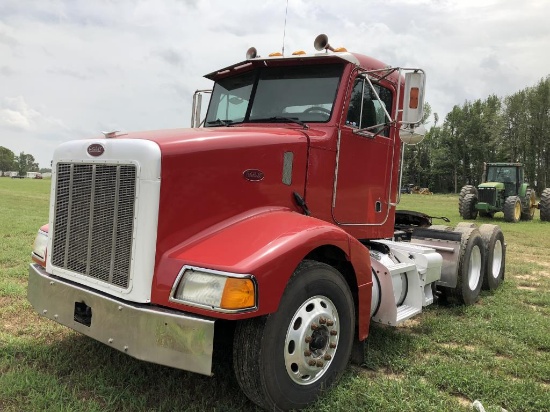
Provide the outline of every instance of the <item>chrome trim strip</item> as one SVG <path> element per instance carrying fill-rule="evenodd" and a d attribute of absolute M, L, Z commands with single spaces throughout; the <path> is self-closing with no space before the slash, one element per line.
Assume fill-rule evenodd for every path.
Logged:
<path fill-rule="evenodd" d="M 196 316 L 174 310 L 119 300 L 68 282 L 63 279 L 51 276 L 39 265 L 31 264 L 29 268 L 28 299 L 38 313 L 46 317 L 138 359 L 206 375 L 212 375 L 212 360 L 215 320 Z M 74 320 L 75 303 L 81 302 L 91 308 L 91 325 L 87 326 Z"/>

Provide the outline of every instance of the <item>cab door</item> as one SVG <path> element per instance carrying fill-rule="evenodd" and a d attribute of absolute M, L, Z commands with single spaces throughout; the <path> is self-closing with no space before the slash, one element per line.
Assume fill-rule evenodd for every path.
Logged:
<path fill-rule="evenodd" d="M 335 189 L 333 193 L 332 213 L 335 222 L 341 225 L 382 225 L 388 219 L 391 181 L 398 177 L 392 176 L 394 152 L 394 141 L 390 137 L 388 121 L 383 108 L 391 112 L 393 97 L 392 91 L 374 83 L 378 98 L 365 78 L 357 78 L 350 95 L 350 101 L 345 123 L 340 130 L 335 181 Z"/>

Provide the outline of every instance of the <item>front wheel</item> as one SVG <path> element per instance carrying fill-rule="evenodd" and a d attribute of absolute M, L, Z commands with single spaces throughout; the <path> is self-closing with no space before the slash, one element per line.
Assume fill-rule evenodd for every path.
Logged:
<path fill-rule="evenodd" d="M 510 196 L 506 198 L 503 209 L 505 222 L 509 222 L 516 223 L 520 220 L 521 216 L 522 207 L 520 198 L 517 196 Z"/>
<path fill-rule="evenodd" d="M 265 317 L 249 319 L 239 323 L 235 331 L 234 350 L 234 367 L 237 380 L 242 390 L 254 403 L 267 410 L 302 409 L 315 400 L 320 393 L 338 379 L 345 368 L 350 357 L 354 334 L 355 316 L 353 300 L 349 287 L 339 272 L 330 266 L 314 261 L 305 261 L 300 264 L 291 278 L 280 302 L 278 311 Z"/>
<path fill-rule="evenodd" d="M 532 220 L 534 216 L 536 208 L 536 200 L 535 191 L 528 187 L 526 190 L 525 196 L 522 203 L 521 220 Z"/>

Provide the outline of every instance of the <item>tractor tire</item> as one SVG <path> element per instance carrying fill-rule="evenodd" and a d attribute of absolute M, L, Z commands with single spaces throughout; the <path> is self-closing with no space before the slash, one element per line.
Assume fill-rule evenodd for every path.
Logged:
<path fill-rule="evenodd" d="M 547 189 L 544 189 L 541 195 L 541 199 L 539 204 L 540 212 L 540 220 L 543 221 L 550 221 L 550 188 L 545 188 Z"/>
<path fill-rule="evenodd" d="M 484 224 L 480 226 L 479 230 L 483 240 L 486 257 L 486 265 L 485 274 L 482 287 L 485 290 L 493 290 L 497 289 L 504 279 L 505 267 L 505 260 L 506 248 L 504 240 L 504 236 L 499 226 L 488 224 Z"/>
<path fill-rule="evenodd" d="M 463 200 L 462 205 L 462 217 L 465 219 L 469 219 L 476 220 L 478 212 L 475 207 L 477 203 L 477 195 L 473 194 L 466 194 Z"/>
<path fill-rule="evenodd" d="M 517 223 L 520 220 L 521 216 L 522 207 L 520 198 L 517 196 L 508 196 L 505 201 L 503 210 L 504 214 L 504 220 L 507 222 Z"/>
<path fill-rule="evenodd" d="M 350 358 L 354 336 L 355 320 L 354 301 L 347 283 L 338 271 L 323 263 L 306 260 L 299 265 L 287 285 L 277 311 L 266 316 L 248 319 L 238 323 L 235 332 L 233 353 L 235 374 L 240 387 L 249 399 L 266 410 L 274 411 L 302 409 L 315 400 L 319 395 L 340 377 Z"/>
<path fill-rule="evenodd" d="M 459 261 L 457 272 L 457 283 L 455 288 L 444 288 L 445 296 L 451 300 L 455 300 L 466 305 L 474 304 L 478 300 L 480 291 L 482 287 L 485 269 L 485 250 L 482 237 L 478 229 L 474 228 L 461 227 L 456 229 L 462 233 Z"/>
<path fill-rule="evenodd" d="M 529 187 L 526 191 L 525 197 L 523 198 L 521 216 L 521 220 L 532 220 L 534 216 L 536 208 L 536 198 L 535 191 Z"/>
<path fill-rule="evenodd" d="M 463 209 L 462 209 L 464 197 L 468 194 L 474 194 L 477 198 L 478 194 L 477 189 L 475 186 L 471 185 L 466 185 L 462 187 L 462 188 L 459 195 L 459 215 L 463 217 Z"/>

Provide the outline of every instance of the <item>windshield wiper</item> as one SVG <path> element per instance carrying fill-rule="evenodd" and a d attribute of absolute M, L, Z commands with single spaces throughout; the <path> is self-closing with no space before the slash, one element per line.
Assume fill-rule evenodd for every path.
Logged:
<path fill-rule="evenodd" d="M 217 120 L 205 122 L 209 125 L 213 125 L 228 126 L 234 123 L 232 122 L 234 121 L 226 119 L 224 120 L 218 118 Z"/>
<path fill-rule="evenodd" d="M 261 118 L 251 119 L 250 122 L 286 122 L 293 123 L 297 124 L 301 126 L 305 129 L 309 129 L 309 126 L 304 122 L 296 118 L 287 117 L 281 116 L 272 116 L 274 117 L 266 118 Z"/>

